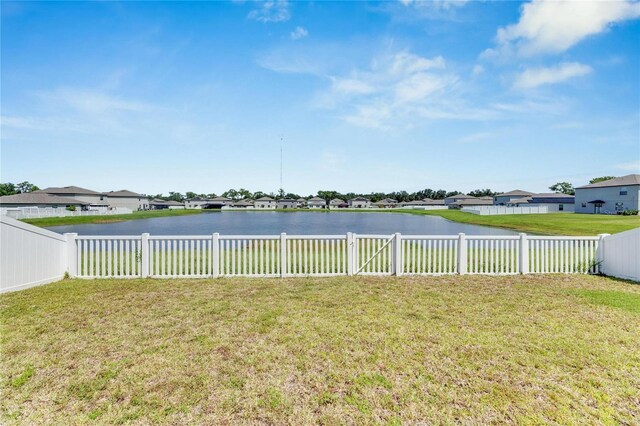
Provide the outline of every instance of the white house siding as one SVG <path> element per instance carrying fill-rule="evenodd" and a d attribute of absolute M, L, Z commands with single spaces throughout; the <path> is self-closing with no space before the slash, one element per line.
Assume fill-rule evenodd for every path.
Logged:
<path fill-rule="evenodd" d="M 120 207 L 128 208 L 132 210 L 145 210 L 149 209 L 149 199 L 142 197 L 109 197 L 105 196 L 108 206 L 117 208 Z"/>
<path fill-rule="evenodd" d="M 276 207 L 276 202 L 274 201 L 255 201 L 254 205 L 256 210 L 257 209 L 275 209 Z"/>
<path fill-rule="evenodd" d="M 280 209 L 292 209 L 297 208 L 298 204 L 296 201 L 278 201 L 277 204 L 277 208 Z"/>
<path fill-rule="evenodd" d="M 99 206 L 104 206 L 108 205 L 106 200 L 106 196 L 95 195 L 89 194 L 58 194 L 61 196 L 73 198 L 79 201 L 88 203 L 92 205 Z M 57 193 L 53 195 L 58 195 Z"/>
<path fill-rule="evenodd" d="M 619 203 L 618 210 L 640 210 L 640 185 L 630 185 L 625 187 L 600 187 L 576 189 L 575 200 L 575 213 L 597 213 L 594 209 L 594 205 L 589 203 L 589 201 L 597 200 L 601 200 L 605 202 L 600 209 L 600 213 L 605 214 L 612 214 L 616 212 L 616 203 Z M 626 195 L 619 194 L 626 189 Z"/>
<path fill-rule="evenodd" d="M 573 213 L 575 209 L 574 208 L 575 204 L 567 203 L 532 203 L 527 206 L 546 206 L 549 213 Z M 563 209 L 561 210 L 559 209 L 562 204 Z"/>
<path fill-rule="evenodd" d="M 526 195 L 510 195 L 506 196 L 500 195 L 496 195 L 498 196 L 494 196 L 494 205 L 504 205 L 510 201 L 512 199 L 524 198 L 528 196 Z"/>

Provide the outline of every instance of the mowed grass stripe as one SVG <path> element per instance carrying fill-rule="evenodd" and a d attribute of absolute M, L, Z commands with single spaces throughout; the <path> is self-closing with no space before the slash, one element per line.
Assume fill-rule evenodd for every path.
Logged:
<path fill-rule="evenodd" d="M 637 312 L 596 304 L 575 292 L 616 291 L 619 298 L 637 298 L 640 287 L 598 276 L 526 276 L 358 277 L 270 279 L 179 280 L 70 280 L 0 296 L 2 419 L 3 424 L 66 423 L 194 423 L 207 424 L 304 423 L 346 424 L 475 422 L 480 423 L 633 423 L 640 417 L 640 334 Z"/>

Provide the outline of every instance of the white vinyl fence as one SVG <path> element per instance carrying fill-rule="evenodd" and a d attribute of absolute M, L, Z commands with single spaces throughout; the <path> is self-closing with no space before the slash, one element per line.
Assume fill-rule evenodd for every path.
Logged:
<path fill-rule="evenodd" d="M 545 214 L 549 212 L 547 206 L 529 206 L 517 207 L 495 206 L 475 206 L 473 207 L 465 207 L 461 209 L 461 211 L 478 215 L 501 215 L 524 214 Z"/>
<path fill-rule="evenodd" d="M 357 275 L 452 274 L 585 273 L 599 273 L 598 248 L 602 237 L 563 237 L 518 235 L 514 236 L 471 236 L 460 234 L 452 236 L 430 235 L 365 235 L 350 233 L 343 235 L 224 236 L 217 234 L 193 236 L 152 236 L 148 234 L 137 236 L 79 236 L 75 234 L 64 234 L 69 242 L 69 275 L 85 278 L 187 277 L 263 276 L 272 277 Z"/>
<path fill-rule="evenodd" d="M 0 216 L 0 291 L 2 292 L 22 289 L 55 281 L 62 279 L 68 268 L 67 240 L 65 236 L 12 219 L 4 216 Z"/>
<path fill-rule="evenodd" d="M 88 210 L 82 210 L 70 211 L 63 207 L 54 208 L 52 207 L 41 208 L 37 207 L 22 207 L 18 208 L 0 208 L 0 214 L 16 219 L 26 219 L 39 218 L 56 217 L 79 216 L 111 215 L 118 214 L 132 214 L 132 209 L 122 207 L 108 208 L 99 208 Z"/>
<path fill-rule="evenodd" d="M 604 239 L 602 249 L 602 260 L 601 270 L 604 274 L 632 280 L 636 281 L 640 281 L 640 228 L 636 228 L 628 231 L 608 236 Z"/>

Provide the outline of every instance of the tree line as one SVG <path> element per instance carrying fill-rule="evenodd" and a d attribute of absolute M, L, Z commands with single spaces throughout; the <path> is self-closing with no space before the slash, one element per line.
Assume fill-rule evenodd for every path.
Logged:
<path fill-rule="evenodd" d="M 381 192 L 361 193 L 350 192 L 346 193 L 329 190 L 320 190 L 314 195 L 302 196 L 295 193 L 288 193 L 281 189 L 276 192 L 267 193 L 260 191 L 252 192 L 244 188 L 230 189 L 219 195 L 237 201 L 243 199 L 256 199 L 266 196 L 276 199 L 288 198 L 293 199 L 318 197 L 328 201 L 335 199 L 347 200 L 358 197 L 363 197 L 375 202 L 388 198 L 394 199 L 399 202 L 404 202 L 422 200 L 426 198 L 438 200 L 463 193 L 460 191 L 447 191 L 443 189 L 434 190 L 429 188 L 414 192 L 400 191 L 385 193 Z M 183 193 L 170 191 L 168 195 L 158 194 L 149 196 L 150 199 L 170 200 L 180 202 L 197 197 L 206 199 L 218 197 L 216 193 L 197 193 L 189 191 Z M 38 186 L 26 181 L 17 184 L 9 183 L 0 183 L 0 196 L 20 194 L 39 190 Z M 576 191 L 570 182 L 559 182 L 549 187 L 553 192 L 574 195 Z M 501 192 L 495 192 L 490 189 L 477 189 L 466 194 L 474 197 L 493 196 L 501 194 Z M 591 179 L 589 183 L 591 184 L 615 178 L 614 176 L 602 176 Z"/>

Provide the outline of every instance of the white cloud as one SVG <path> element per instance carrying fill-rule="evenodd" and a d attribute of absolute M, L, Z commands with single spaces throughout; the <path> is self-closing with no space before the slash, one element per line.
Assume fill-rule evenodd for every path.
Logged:
<path fill-rule="evenodd" d="M 447 96 L 448 91 L 455 88 L 458 78 L 452 73 L 447 71 L 445 61 L 441 56 L 426 58 L 404 51 L 375 58 L 369 69 L 355 70 L 346 76 L 331 76 L 331 88 L 317 97 L 316 104 L 325 108 L 338 109 L 345 121 L 359 126 L 384 129 L 405 119 L 411 121 L 411 117 L 424 119 L 425 114 L 432 114 Z"/>
<path fill-rule="evenodd" d="M 290 6 L 287 0 L 268 0 L 270 1 L 261 2 L 259 7 L 249 12 L 248 18 L 251 19 L 266 23 L 271 22 L 282 22 L 291 19 Z"/>
<path fill-rule="evenodd" d="M 399 0 L 405 6 L 412 6 L 422 8 L 445 9 L 449 9 L 463 6 L 468 3 L 469 0 L 432 0 L 428 1 L 420 0 Z"/>
<path fill-rule="evenodd" d="M 525 56 L 546 53 L 557 53 L 565 51 L 589 36 L 603 32 L 616 23 L 640 17 L 640 3 L 628 0 L 612 1 L 574 1 L 535 0 L 522 6 L 520 19 L 517 23 L 498 29 L 497 38 L 502 53 L 514 51 Z M 486 54 L 491 55 L 499 52 L 490 49 Z"/>
<path fill-rule="evenodd" d="M 139 112 L 151 110 L 155 108 L 153 105 L 112 95 L 105 92 L 86 89 L 70 88 L 60 88 L 55 90 L 37 93 L 41 98 L 53 102 L 63 104 L 81 112 L 90 113 L 101 113 L 121 111 L 126 112 Z"/>
<path fill-rule="evenodd" d="M 521 89 L 531 89 L 543 85 L 560 83 L 575 77 L 583 76 L 592 72 L 592 68 L 583 64 L 574 62 L 570 63 L 563 63 L 553 67 L 528 68 L 517 77 L 514 83 L 514 87 Z"/>
<path fill-rule="evenodd" d="M 308 30 L 300 26 L 297 26 L 295 30 L 289 34 L 292 40 L 297 40 L 305 37 L 308 36 Z"/>
<path fill-rule="evenodd" d="M 616 168 L 621 170 L 640 173 L 640 160 L 635 161 L 626 163 L 618 164 Z"/>
<path fill-rule="evenodd" d="M 483 66 L 478 64 L 473 67 L 472 74 L 473 76 L 477 76 L 483 73 L 484 73 L 485 70 Z"/>

